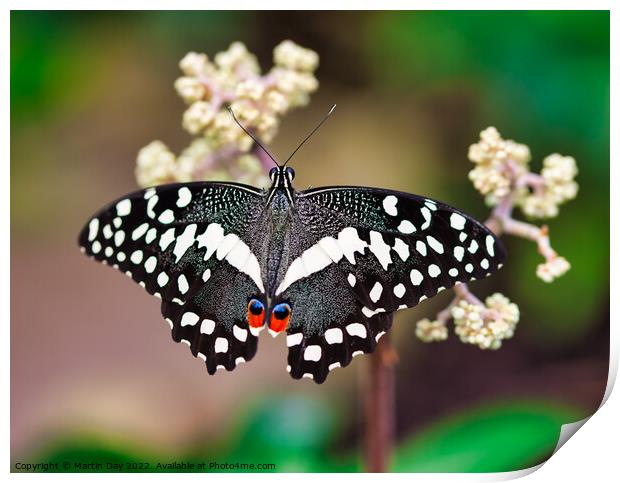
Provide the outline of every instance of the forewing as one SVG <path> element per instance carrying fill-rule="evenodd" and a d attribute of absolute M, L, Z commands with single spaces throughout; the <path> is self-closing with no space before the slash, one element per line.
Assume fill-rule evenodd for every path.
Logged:
<path fill-rule="evenodd" d="M 108 205 L 91 218 L 80 234 L 79 243 L 86 254 L 125 273 L 151 293 L 162 300 L 162 313 L 171 324 L 173 339 L 178 342 L 182 340 L 189 344 L 193 354 L 204 359 L 211 374 L 219 365 L 231 370 L 240 359 L 249 360 L 256 352 L 256 339 L 247 329 L 246 313 L 248 300 L 253 297 L 265 300 L 261 271 L 256 255 L 260 241 L 252 236 L 260 223 L 264 204 L 262 192 L 246 186 L 229 183 L 188 183 L 161 186 L 132 193 Z"/>
<path fill-rule="evenodd" d="M 344 337 L 337 351 L 326 339 L 329 328 L 338 328 L 346 335 L 347 331 L 367 336 L 363 352 L 374 351 L 373 337 L 388 329 L 393 311 L 415 306 L 420 302 L 457 283 L 483 278 L 500 268 L 505 256 L 501 243 L 485 226 L 468 215 L 441 202 L 405 193 L 370 188 L 338 187 L 312 190 L 300 194 L 296 200 L 296 232 L 300 238 L 299 249 L 290 255 L 291 264 L 276 291 L 276 302 L 285 301 L 292 305 L 293 313 L 288 331 L 294 341 L 301 337 L 300 344 L 291 346 L 289 357 L 292 375 L 299 378 L 308 371 L 317 380 L 324 378 L 323 366 L 343 366 L 349 363 L 354 344 L 360 344 L 360 337 Z M 328 357 L 319 364 L 311 359 L 319 352 L 312 348 L 305 358 L 298 352 L 309 344 L 322 346 L 321 355 Z M 321 293 L 321 299 L 308 305 L 307 299 L 315 292 Z"/>

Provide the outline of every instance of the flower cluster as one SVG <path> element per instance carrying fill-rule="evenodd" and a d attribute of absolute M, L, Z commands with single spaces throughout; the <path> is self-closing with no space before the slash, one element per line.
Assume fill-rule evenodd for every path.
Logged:
<path fill-rule="evenodd" d="M 557 216 L 559 211 L 559 205 L 576 197 L 578 189 L 578 186 L 574 179 L 577 174 L 577 167 L 574 158 L 557 154 L 553 154 L 543 159 L 543 168 L 541 171 L 542 183 L 542 187 L 534 192 L 523 197 L 520 203 L 521 208 L 526 215 L 537 218 L 548 218 Z"/>
<path fill-rule="evenodd" d="M 443 340 L 447 339 L 448 333 L 447 327 L 444 322 L 437 320 L 431 321 L 426 318 L 417 322 L 416 327 L 416 336 L 421 340 L 425 342 L 443 341 Z"/>
<path fill-rule="evenodd" d="M 531 158 L 529 148 L 525 145 L 509 140 L 503 140 L 495 127 L 489 127 L 480 133 L 480 141 L 470 146 L 468 156 L 471 161 L 477 166 L 469 172 L 469 177 L 478 191 L 486 197 L 487 204 L 494 206 L 511 192 L 514 179 L 528 172 L 528 164 Z"/>
<path fill-rule="evenodd" d="M 188 132 L 195 135 L 203 134 L 216 145 L 235 143 L 243 151 L 249 151 L 252 141 L 238 127 L 224 107 L 229 105 L 246 128 L 253 130 L 256 135 L 266 142 L 270 142 L 276 134 L 279 122 L 278 116 L 286 113 L 292 108 L 307 105 L 310 94 L 318 88 L 318 83 L 313 73 L 318 66 L 318 56 L 315 52 L 301 47 L 290 41 L 284 41 L 273 50 L 274 67 L 263 77 L 255 56 L 248 52 L 245 46 L 239 42 L 233 43 L 228 50 L 217 54 L 211 63 L 205 54 L 189 53 L 179 62 L 184 75 L 175 82 L 176 90 L 189 106 L 183 117 L 183 125 Z"/>
<path fill-rule="evenodd" d="M 452 308 L 451 312 L 455 325 L 455 332 L 462 342 L 476 345 L 482 349 L 497 349 L 501 347 L 503 340 L 513 336 L 515 327 L 519 320 L 519 310 L 516 304 L 510 302 L 508 298 L 498 292 L 486 299 L 484 307 L 481 303 L 471 303 L 465 300 L 461 300 Z"/>
<path fill-rule="evenodd" d="M 310 96 L 319 86 L 314 74 L 320 60 L 316 53 L 287 40 L 275 47 L 273 54 L 274 67 L 263 76 L 257 60 L 241 42 L 234 42 L 226 51 L 216 54 L 211 61 L 206 54 L 190 52 L 180 62 L 180 68 L 184 75 L 175 81 L 175 89 L 188 106 L 183 115 L 183 127 L 197 138 L 177 157 L 160 141 L 153 142 L 142 149 L 138 155 L 136 177 L 140 186 L 149 186 L 173 181 L 212 180 L 233 180 L 258 185 L 268 184 L 261 156 L 253 141 L 235 122 L 227 108 L 230 107 L 241 123 L 256 136 L 267 143 L 272 141 L 278 130 L 280 117 L 294 108 L 306 105 Z"/>
<path fill-rule="evenodd" d="M 529 172 L 530 152 L 529 147 L 511 140 L 504 140 L 496 128 L 490 127 L 480 132 L 480 141 L 470 146 L 468 157 L 477 166 L 469 172 L 469 177 L 475 187 L 484 197 L 489 206 L 496 206 L 511 193 L 513 201 L 526 215 L 537 218 L 548 218 L 558 216 L 559 205 L 576 197 L 578 186 L 574 179 L 577 174 L 577 167 L 574 158 L 557 154 L 548 155 L 543 161 L 543 168 L 540 174 Z"/>
<path fill-rule="evenodd" d="M 481 131 L 479 142 L 470 146 L 468 156 L 475 166 L 468 175 L 475 187 L 485 198 L 487 204 L 494 207 L 486 223 L 497 235 L 508 234 L 531 240 L 536 243 L 539 252 L 546 260 L 537 266 L 536 275 L 545 282 L 551 282 L 568 271 L 571 264 L 563 257 L 558 255 L 551 246 L 547 226 L 540 227 L 512 218 L 514 207 L 520 207 L 523 213 L 530 217 L 541 218 L 555 217 L 560 212 L 558 206 L 576 197 L 578 186 L 575 180 L 578 168 L 573 157 L 554 154 L 545 157 L 540 175 L 529 171 L 530 151 L 527 146 L 511 140 L 505 140 L 493 126 Z M 456 333 L 462 342 L 474 344 L 483 349 L 498 349 L 505 339 L 512 337 L 519 318 L 519 307 L 502 294 L 496 293 L 482 302 L 473 295 L 465 284 L 459 284 L 454 288 L 456 295 L 450 306 L 439 313 L 434 321 L 423 319 L 416 325 L 416 335 L 425 342 L 444 340 L 447 336 L 446 322 L 453 318 Z"/>
<path fill-rule="evenodd" d="M 544 281 L 548 283 L 559 277 L 565 273 L 570 269 L 570 264 L 565 258 L 560 256 L 557 256 L 544 263 L 538 265 L 536 273 L 539 278 Z"/>

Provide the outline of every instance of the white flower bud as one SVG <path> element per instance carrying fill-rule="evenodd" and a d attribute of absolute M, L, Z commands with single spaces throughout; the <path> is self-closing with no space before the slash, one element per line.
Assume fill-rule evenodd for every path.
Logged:
<path fill-rule="evenodd" d="M 313 71 L 318 67 L 319 57 L 317 53 L 311 50 L 302 47 L 289 40 L 285 40 L 275 47 L 273 58 L 275 64 L 292 70 L 305 71 Z"/>
<path fill-rule="evenodd" d="M 545 263 L 538 265 L 536 273 L 539 278 L 545 282 L 549 283 L 561 276 L 565 273 L 570 269 L 570 263 L 563 257 L 559 256 L 550 260 Z"/>
<path fill-rule="evenodd" d="M 519 319 L 519 308 L 502 294 L 496 293 L 486 299 L 485 306 L 475 303 L 470 303 L 465 300 L 461 300 L 452 308 L 451 312 L 455 326 L 455 332 L 460 338 L 462 342 L 476 345 L 483 349 L 496 349 L 501 347 L 502 340 L 512 337 L 515 326 Z"/>
<path fill-rule="evenodd" d="M 199 54 L 194 52 L 190 52 L 186 54 L 180 62 L 179 65 L 182 71 L 188 76 L 200 76 L 204 71 L 208 63 L 208 59 L 207 55 L 203 53 Z"/>
<path fill-rule="evenodd" d="M 448 333 L 447 329 L 444 323 L 436 320 L 434 321 L 424 318 L 416 323 L 416 330 L 415 332 L 417 337 L 424 342 L 429 342 L 442 341 L 447 339 Z"/>
<path fill-rule="evenodd" d="M 243 43 L 238 41 L 232 43 L 226 51 L 216 54 L 215 59 L 214 59 L 217 66 L 224 71 L 233 72 L 237 75 L 245 76 L 258 74 L 260 70 L 258 63 L 254 55 L 250 54 Z"/>
<path fill-rule="evenodd" d="M 181 77 L 176 80 L 174 85 L 177 92 L 184 101 L 189 104 L 203 99 L 206 93 L 205 87 L 194 77 Z"/>
<path fill-rule="evenodd" d="M 259 80 L 255 79 L 249 79 L 238 84 L 236 90 L 236 96 L 239 98 L 247 98 L 255 101 L 259 101 L 262 97 L 264 93 L 265 89 L 263 84 Z"/>
<path fill-rule="evenodd" d="M 175 155 L 169 150 L 165 144 L 160 141 L 153 141 L 139 151 L 137 158 L 136 168 L 135 172 L 138 184 L 143 187 L 148 187 L 172 181 L 174 179 L 175 165 Z"/>
<path fill-rule="evenodd" d="M 184 112 L 183 119 L 183 127 L 192 134 L 197 134 L 204 130 L 212 121 L 214 117 L 213 111 L 210 103 L 203 101 L 197 101 L 190 105 L 190 107 Z"/>

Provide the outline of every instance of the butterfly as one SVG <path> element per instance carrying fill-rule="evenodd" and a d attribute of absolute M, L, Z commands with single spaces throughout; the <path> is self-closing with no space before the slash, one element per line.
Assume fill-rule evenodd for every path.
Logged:
<path fill-rule="evenodd" d="M 462 211 L 430 198 L 378 188 L 349 186 L 324 187 L 298 191 L 293 187 L 295 170 L 287 162 L 270 170 L 271 187 L 266 190 L 231 182 L 194 182 L 156 186 L 127 195 L 102 208 L 86 224 L 78 237 L 81 250 L 96 260 L 120 270 L 161 301 L 161 313 L 170 326 L 173 341 L 186 343 L 194 357 L 202 359 L 210 375 L 223 368 L 229 371 L 255 357 L 259 332 L 266 327 L 273 336 L 286 332 L 289 374 L 296 379 L 307 377 L 321 384 L 332 369 L 347 366 L 356 355 L 373 352 L 380 338 L 390 329 L 394 312 L 411 307 L 456 284 L 483 278 L 501 268 L 506 254 L 500 242 L 487 227 Z"/>

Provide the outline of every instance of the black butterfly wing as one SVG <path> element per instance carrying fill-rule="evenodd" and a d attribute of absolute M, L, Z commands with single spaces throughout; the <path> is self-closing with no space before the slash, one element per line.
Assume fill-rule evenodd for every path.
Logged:
<path fill-rule="evenodd" d="M 290 255 L 291 263 L 275 294 L 275 303 L 286 300 L 292 307 L 293 313 L 288 329 L 290 375 L 296 378 L 307 376 L 321 383 L 331 368 L 349 365 L 353 353 L 374 351 L 377 338 L 390 327 L 392 312 L 414 306 L 420 302 L 457 283 L 483 278 L 501 267 L 506 254 L 501 244 L 485 226 L 468 215 L 441 202 L 405 193 L 379 189 L 355 187 L 335 187 L 310 190 L 299 194 L 295 201 L 296 214 L 295 231 L 299 236 L 298 250 Z"/>
<path fill-rule="evenodd" d="M 263 213 L 264 193 L 251 187 L 232 183 L 197 183 L 164 185 L 132 193 L 108 205 L 92 217 L 79 235 L 79 243 L 86 254 L 127 274 L 149 292 L 162 300 L 162 313 L 171 326 L 173 340 L 187 343 L 194 356 L 202 357 L 211 375 L 221 366 L 231 371 L 239 362 L 250 360 L 256 352 L 257 337 L 248 330 L 247 317 L 247 301 L 253 297 L 265 300 L 261 269 L 255 254 L 260 248 L 252 235 Z"/>

